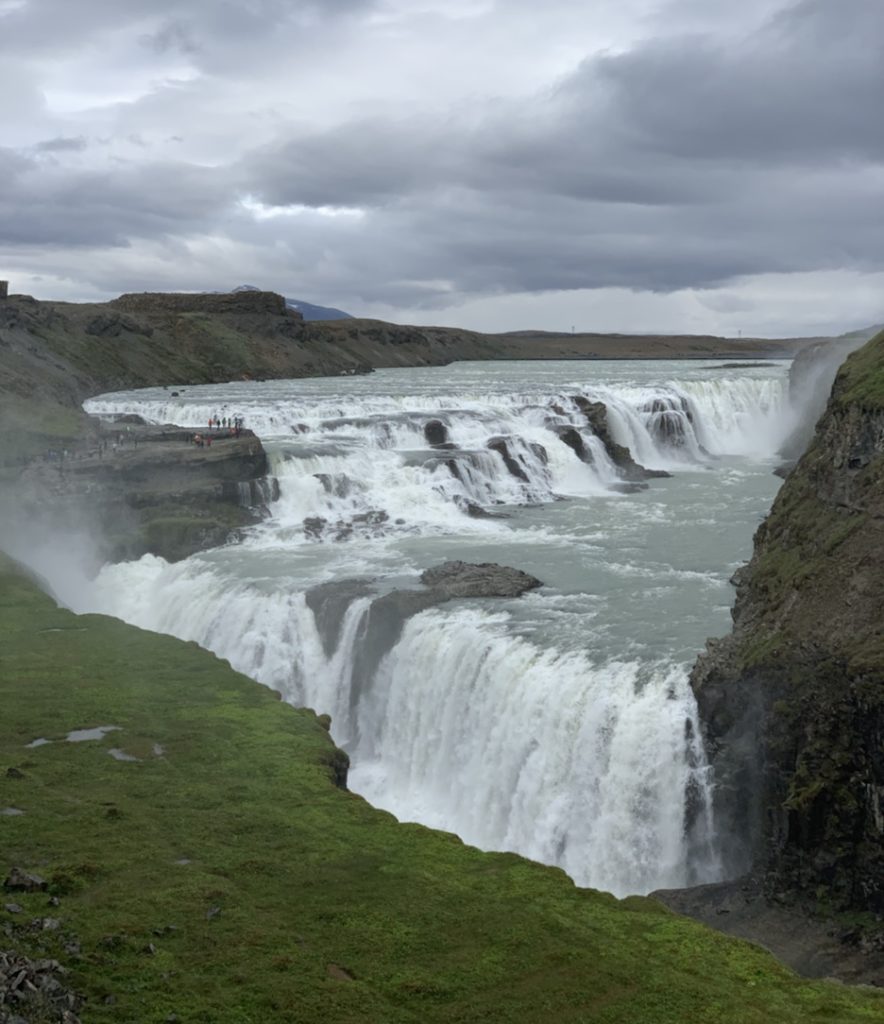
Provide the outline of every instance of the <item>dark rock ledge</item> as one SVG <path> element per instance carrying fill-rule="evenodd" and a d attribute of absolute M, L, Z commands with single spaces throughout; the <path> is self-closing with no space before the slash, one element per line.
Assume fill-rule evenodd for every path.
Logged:
<path fill-rule="evenodd" d="M 129 420 L 99 426 L 66 448 L 52 448 L 24 465 L 9 490 L 23 531 L 32 522 L 45 534 L 55 531 L 79 532 L 95 539 L 97 559 L 117 561 L 152 553 L 174 561 L 236 538 L 244 528 L 260 522 L 267 514 L 266 504 L 278 497 L 278 484 L 268 476 L 268 460 L 260 439 L 247 429 L 238 437 L 216 430 L 210 446 L 198 446 L 192 442 L 196 430 L 146 425 Z"/>

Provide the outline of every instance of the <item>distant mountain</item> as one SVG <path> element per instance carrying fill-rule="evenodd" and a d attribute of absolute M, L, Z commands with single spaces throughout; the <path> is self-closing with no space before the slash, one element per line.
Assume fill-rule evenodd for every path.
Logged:
<path fill-rule="evenodd" d="M 352 315 L 336 308 L 317 305 L 303 300 L 286 297 L 286 303 L 289 308 L 298 312 L 302 315 L 305 321 L 324 321 L 346 319 L 352 319 Z M 236 292 L 262 290 L 252 285 L 243 285 L 232 290 Z"/>
<path fill-rule="evenodd" d="M 304 319 L 308 321 L 319 321 L 349 319 L 353 318 L 351 314 L 333 307 L 326 307 L 314 304 L 298 299 L 287 298 L 286 303 L 288 307 L 301 313 Z"/>

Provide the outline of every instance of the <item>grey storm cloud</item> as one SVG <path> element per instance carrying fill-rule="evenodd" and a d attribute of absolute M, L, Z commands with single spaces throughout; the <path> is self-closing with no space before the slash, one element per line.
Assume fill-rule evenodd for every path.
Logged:
<path fill-rule="evenodd" d="M 244 169 L 254 193 L 267 203 L 378 209 L 386 231 L 419 232 L 428 244 L 419 265 L 427 278 L 450 279 L 467 292 L 617 286 L 662 290 L 710 286 L 740 275 L 845 266 L 873 268 L 884 264 L 881 234 L 884 193 L 884 121 L 876 110 L 884 89 L 884 7 L 875 0 L 846 0 L 836 6 L 813 0 L 785 9 L 738 46 L 707 35 L 651 41 L 624 54 L 589 59 L 549 93 L 526 103 L 494 104 L 485 118 L 442 123 L 375 118 L 292 139 L 248 156 Z"/>
<path fill-rule="evenodd" d="M 174 36 L 186 26 L 213 34 L 229 34 L 234 38 L 244 31 L 271 34 L 284 24 L 326 20 L 364 10 L 372 6 L 372 0 L 230 0 L 76 0 L 27 0 L 3 16 L 0 50 L 18 54 L 30 50 L 45 51 L 71 49 L 96 36 L 123 29 L 130 29 L 135 33 L 145 24 L 158 23 L 162 26 L 153 33 L 139 33 L 139 38 L 154 40 L 159 47 L 177 42 Z"/>
<path fill-rule="evenodd" d="M 449 103 L 427 94 L 374 103 L 360 98 L 364 80 L 380 70 L 370 43 L 359 49 L 359 27 L 387 23 L 393 0 L 253 0 L 233 3 L 214 0 L 32 0 L 0 18 L 0 48 L 34 69 L 57 52 L 73 53 L 100 34 L 124 33 L 141 61 L 183 60 L 201 73 L 114 106 L 112 133 L 131 147 L 120 162 L 87 143 L 109 129 L 56 119 L 41 142 L 0 150 L 0 247 L 121 247 L 161 240 L 219 239 L 212 252 L 239 245 L 257 271 L 282 264 L 305 287 L 324 297 L 359 296 L 409 308 L 440 307 L 474 296 L 609 287 L 665 291 L 711 287 L 752 275 L 846 268 L 884 271 L 884 121 L 877 108 L 884 91 L 884 4 L 879 0 L 752 0 L 767 16 L 748 27 L 705 25 L 701 31 L 640 31 L 628 46 L 589 54 L 530 95 L 488 93 Z M 323 119 L 323 92 L 338 89 L 341 64 L 322 78 L 323 46 L 333 46 L 340 31 L 354 57 L 346 87 L 352 102 Z M 312 94 L 264 83 L 262 61 L 269 68 L 311 66 Z M 202 140 L 228 139 L 223 157 L 202 158 L 194 148 Z M 162 156 L 162 139 L 180 138 L 181 158 Z M 481 24 L 517 15 L 499 3 Z M 243 100 L 236 122 L 226 105 L 232 95 Z M 287 104 L 318 116 L 291 117 Z M 568 5 L 550 0 L 549 19 Z M 238 131 L 262 126 L 241 143 Z M 668 0 L 672 13 L 692 5 Z"/>
<path fill-rule="evenodd" d="M 842 0 L 837 4 L 808 0 L 783 12 L 738 46 L 710 37 L 677 37 L 646 44 L 622 55 L 589 59 L 550 95 L 501 110 L 498 104 L 480 124 L 465 128 L 453 120 L 440 125 L 413 120 L 376 119 L 340 125 L 326 132 L 296 138 L 252 156 L 265 194 L 275 203 L 358 205 L 452 185 L 481 189 L 490 195 L 512 189 L 629 203 L 695 203 L 728 196 L 750 161 L 765 169 L 786 161 L 805 163 L 880 160 L 884 155 L 884 121 L 878 108 L 884 89 L 884 5 L 878 0 Z"/>
<path fill-rule="evenodd" d="M 0 195 L 0 240 L 8 246 L 88 247 L 95 246 L 128 246 L 140 239 L 155 238 L 206 228 L 231 202 L 223 173 L 174 163 L 121 166 L 111 171 L 80 170 L 72 172 L 55 164 L 45 165 L 0 150 L 0 177 L 6 184 Z"/>
<path fill-rule="evenodd" d="M 83 135 L 70 137 L 61 136 L 43 140 L 37 143 L 34 147 L 35 151 L 46 153 L 73 152 L 80 152 L 84 150 L 88 147 L 88 141 Z"/>
<path fill-rule="evenodd" d="M 765 165 L 781 160 L 880 159 L 884 154 L 884 120 L 878 110 L 884 91 L 884 5 L 876 0 L 807 0 L 785 10 L 739 46 L 708 39 L 676 39 L 650 44 L 635 52 L 590 62 L 566 89 L 578 110 L 586 94 L 598 87 L 610 97 L 610 113 L 629 127 L 636 147 L 706 162 L 718 159 L 753 160 Z"/>
<path fill-rule="evenodd" d="M 178 51 L 185 54 L 192 55 L 199 52 L 200 47 L 190 26 L 178 20 L 166 21 L 156 32 L 142 35 L 138 41 L 158 53 L 166 53 L 170 51 Z"/>

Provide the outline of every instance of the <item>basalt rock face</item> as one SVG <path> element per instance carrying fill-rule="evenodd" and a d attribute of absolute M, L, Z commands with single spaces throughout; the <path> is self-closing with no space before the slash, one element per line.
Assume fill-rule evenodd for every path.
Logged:
<path fill-rule="evenodd" d="M 521 464 L 517 456 L 513 454 L 509 441 L 506 437 L 494 437 L 487 441 L 486 447 L 500 455 L 508 472 L 517 479 L 528 485 L 530 480 L 525 469 Z"/>
<path fill-rule="evenodd" d="M 28 521 L 39 525 L 39 532 L 51 534 L 67 531 L 87 532 L 98 541 L 97 557 L 117 560 L 151 553 L 175 562 L 203 548 L 222 544 L 266 515 L 265 505 L 279 495 L 273 478 L 268 477 L 267 457 L 259 439 L 248 430 L 235 437 L 216 432 L 211 444 L 194 445 L 191 430 L 119 423 L 67 449 L 52 449 L 46 457 L 30 461 L 14 482 L 15 513 L 21 521 L 15 532 L 27 534 Z"/>
<path fill-rule="evenodd" d="M 884 478 L 884 332 L 847 360 L 836 379 L 830 400 L 809 447 L 787 479 L 769 515 L 756 534 L 753 561 L 738 573 L 733 633 L 722 641 L 712 641 L 691 675 L 717 780 L 717 814 L 732 875 L 755 865 L 764 875 L 768 893 L 816 898 L 836 907 L 884 911 Z"/>

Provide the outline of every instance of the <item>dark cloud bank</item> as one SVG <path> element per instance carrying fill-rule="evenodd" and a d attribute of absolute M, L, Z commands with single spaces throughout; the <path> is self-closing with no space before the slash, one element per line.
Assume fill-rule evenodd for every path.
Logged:
<path fill-rule="evenodd" d="M 479 295 L 615 287 L 659 292 L 711 288 L 748 276 L 838 270 L 872 274 L 884 270 L 884 121 L 878 108 L 884 92 L 884 4 L 877 0 L 805 0 L 789 5 L 773 2 L 764 24 L 741 36 L 731 29 L 642 39 L 619 53 L 597 53 L 532 97 L 486 97 L 439 112 L 435 103 L 384 105 L 322 126 L 278 120 L 269 138 L 242 148 L 232 124 L 227 159 L 174 158 L 168 151 L 112 160 L 84 120 L 28 145 L 0 148 L 0 250 L 7 263 L 39 249 L 49 268 L 71 266 L 71 251 L 191 245 L 192 239 L 219 238 L 254 261 L 237 274 L 219 241 L 203 273 L 242 279 L 290 277 L 302 294 L 410 308 L 442 308 Z M 34 0 L 0 20 L 0 51 L 39 62 L 89 44 L 90 33 L 127 30 L 142 54 L 173 53 L 193 66 L 193 79 L 236 73 L 236 40 L 252 58 L 262 44 L 277 58 L 290 30 L 327 40 L 360 30 L 377 5 L 359 2 L 295 4 L 264 0 L 250 4 L 92 1 L 78 5 Z M 170 114 L 167 135 L 189 138 L 188 117 L 208 119 L 223 132 L 225 109 L 207 107 L 205 90 L 187 113 L 199 85 L 177 85 L 184 122 Z M 89 288 L 110 291 L 129 285 L 136 261 L 115 277 L 106 257 L 82 271 Z M 156 97 L 146 97 L 119 112 L 118 128 L 136 134 Z M 353 91 L 358 92 L 364 64 L 354 65 Z"/>

